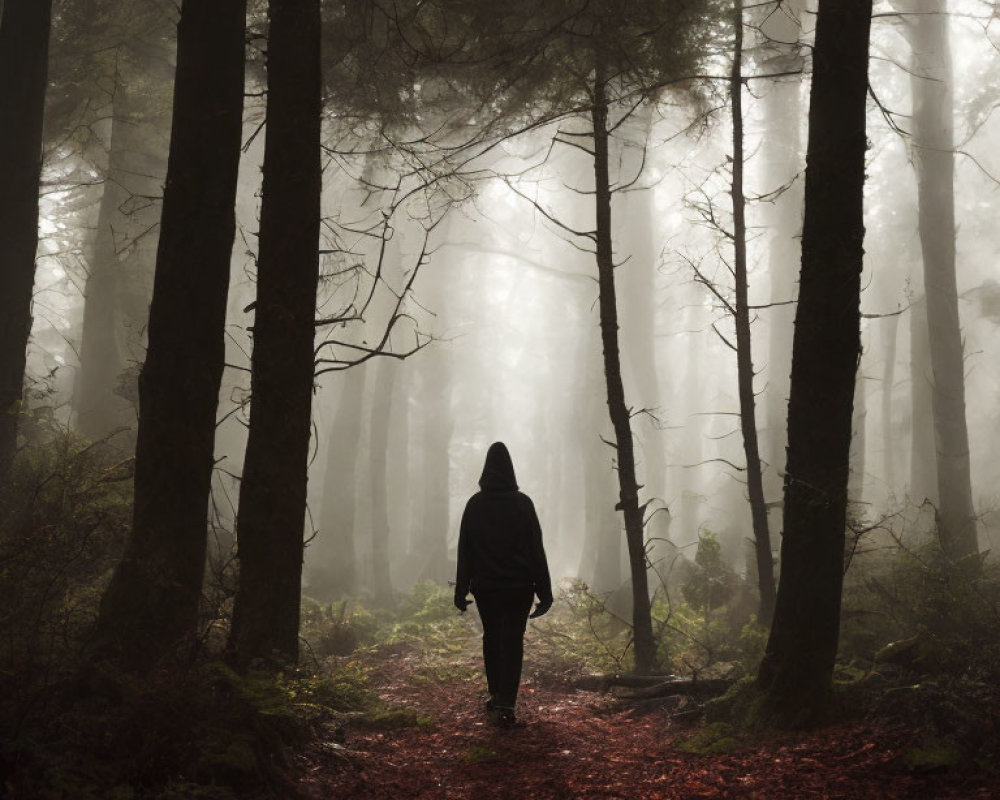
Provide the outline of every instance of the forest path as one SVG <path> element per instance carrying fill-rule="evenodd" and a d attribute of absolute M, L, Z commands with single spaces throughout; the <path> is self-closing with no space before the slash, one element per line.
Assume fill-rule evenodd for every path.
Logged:
<path fill-rule="evenodd" d="M 942 774 L 912 774 L 898 764 L 898 756 L 913 742 L 913 731 L 865 724 L 842 724 L 809 734 L 774 737 L 718 755 L 693 755 L 677 748 L 698 731 L 671 721 L 669 705 L 638 710 L 620 706 L 611 697 L 540 684 L 538 670 L 528 667 L 518 707 L 525 726 L 504 731 L 486 722 L 479 660 L 468 652 L 454 654 L 449 671 L 428 667 L 417 652 L 407 648 L 385 652 L 373 666 L 373 682 L 384 701 L 431 718 L 428 725 L 378 730 L 348 727 L 341 743 L 322 742 L 301 757 L 299 788 L 303 797 L 329 800 L 605 800 L 611 798 L 683 800 L 690 798 L 746 798 L 750 800 L 835 800 L 915 800 L 1000 798 L 1000 783 L 969 782 Z"/>

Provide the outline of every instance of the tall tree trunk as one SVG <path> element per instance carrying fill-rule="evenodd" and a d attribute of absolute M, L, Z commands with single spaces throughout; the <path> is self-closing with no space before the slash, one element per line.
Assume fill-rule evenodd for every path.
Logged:
<path fill-rule="evenodd" d="M 355 593 L 357 589 L 357 563 L 355 535 L 355 525 L 357 494 L 357 469 L 361 437 L 367 365 L 361 364 L 335 374 L 343 383 L 332 423 L 326 441 L 326 466 L 318 537 L 311 543 L 308 564 L 308 583 L 311 596 L 326 601 Z"/>
<path fill-rule="evenodd" d="M 422 447 L 424 491 L 419 538 L 420 542 L 419 557 L 423 563 L 419 575 L 421 580 L 445 581 L 453 570 L 449 568 L 447 550 L 450 522 L 450 474 L 451 470 L 450 447 L 454 429 L 451 400 L 453 390 L 451 365 L 448 361 L 450 354 L 441 348 L 429 349 L 420 362 L 420 406 L 423 417 L 423 443 Z"/>
<path fill-rule="evenodd" d="M 309 445 L 314 374 L 314 338 L 318 279 L 321 175 L 320 150 L 321 81 L 320 74 L 320 0 L 271 0 L 269 4 L 267 126 L 264 162 L 252 371 L 252 395 L 248 438 L 237 519 L 237 538 L 240 573 L 229 646 L 242 668 L 257 659 L 297 662 L 298 656 L 300 604 Z"/>
<path fill-rule="evenodd" d="M 863 202 L 868 50 L 872 0 L 820 0 L 813 60 L 799 301 L 796 314 L 790 391 L 781 575 L 773 624 L 758 679 L 765 694 L 765 707 L 779 722 L 804 724 L 816 721 L 828 713 L 839 633 L 853 393 L 860 350 L 860 293 L 864 235 Z"/>
<path fill-rule="evenodd" d="M 371 411 L 370 442 L 370 482 L 372 567 L 372 592 L 377 604 L 384 607 L 392 604 L 393 594 L 390 572 L 390 542 L 389 501 L 387 489 L 388 469 L 387 465 L 390 447 L 389 428 L 393 411 L 392 403 L 394 386 L 398 364 L 387 358 L 377 360 Z"/>
<path fill-rule="evenodd" d="M 592 113 L 594 153 L 596 221 L 596 249 L 599 291 L 600 322 L 609 413 L 614 430 L 619 490 L 619 507 L 623 512 L 633 590 L 633 639 L 635 668 L 638 673 L 651 673 L 656 666 L 656 646 L 652 629 L 642 508 L 639 504 L 634 449 L 630 420 L 630 412 L 625 400 L 620 357 L 612 240 L 608 145 L 609 135 L 605 77 L 599 67 L 594 85 L 594 103 Z"/>
<path fill-rule="evenodd" d="M 159 98 L 143 90 L 141 69 L 153 60 L 167 60 L 165 52 L 123 54 L 115 62 L 140 61 L 138 67 L 128 64 L 115 70 L 109 155 L 86 285 L 79 369 L 72 400 L 78 429 L 87 438 L 98 439 L 121 427 L 134 427 L 136 419 L 130 367 L 142 360 L 143 338 L 151 293 L 161 204 L 154 199 L 160 192 L 168 153 L 169 115 L 157 108 Z"/>
<path fill-rule="evenodd" d="M 770 623 L 774 611 L 775 593 L 774 572 L 759 450 L 755 403 L 751 326 L 748 293 L 744 175 L 743 113 L 742 105 L 743 0 L 735 0 L 733 16 L 734 32 L 734 48 L 729 87 L 733 125 L 733 155 L 731 193 L 733 209 L 735 300 L 735 322 L 740 419 L 747 474 L 747 486 L 751 515 L 759 592 L 759 621 L 766 625 Z"/>
<path fill-rule="evenodd" d="M 881 428 L 883 456 L 883 477 L 890 496 L 896 492 L 896 463 L 898 447 L 893 432 L 894 390 L 899 319 L 899 315 L 893 315 L 884 319 L 882 327 L 883 365 L 881 392 Z"/>
<path fill-rule="evenodd" d="M 786 426 L 792 339 L 802 223 L 803 182 L 799 175 L 803 162 L 800 122 L 802 117 L 801 78 L 797 76 L 768 81 L 763 100 L 767 129 L 760 148 L 765 192 L 781 191 L 770 203 L 762 204 L 762 227 L 767 237 L 767 272 L 770 282 L 770 301 L 773 305 L 767 311 L 768 341 L 762 454 L 767 467 L 764 474 L 766 496 L 773 501 L 781 499 L 781 479 L 785 469 L 787 434 Z M 763 61 L 762 68 L 769 73 L 789 72 L 802 65 L 801 21 L 806 0 L 783 0 L 780 5 L 767 4 L 759 9 L 763 48 L 771 56 Z M 780 503 L 775 503 L 775 522 L 780 524 Z"/>
<path fill-rule="evenodd" d="M 51 0 L 7 0 L 0 22 L 0 172 L 4 176 L 0 183 L 0 480 L 5 477 L 16 450 L 18 421 L 23 389 L 27 346 L 32 321 L 31 306 L 38 238 L 39 188 L 42 152 L 43 118 L 48 66 L 48 52 L 51 23 Z"/>
<path fill-rule="evenodd" d="M 234 206 L 241 139 L 244 71 L 245 0 L 186 0 L 179 24 L 172 135 L 149 326 L 147 356 L 139 379 L 140 415 L 137 445 L 133 526 L 125 553 L 102 600 L 97 639 L 126 666 L 144 670 L 195 636 L 207 541 L 207 523 L 218 396 L 224 362 L 224 331 L 230 260 L 235 228 Z"/>
<path fill-rule="evenodd" d="M 938 533 L 943 551 L 949 558 L 958 559 L 978 552 L 977 525 L 972 497 L 969 441 L 966 419 L 964 363 L 956 277 L 956 234 L 954 200 L 953 77 L 949 38 L 949 20 L 946 0 L 914 0 L 896 5 L 914 13 L 903 18 L 912 48 L 913 143 L 918 187 L 919 231 L 923 260 L 932 374 L 932 405 L 937 459 L 938 507 Z"/>
<path fill-rule="evenodd" d="M 932 382 L 927 321 L 927 306 L 924 296 L 911 302 L 909 315 L 910 341 L 911 423 L 910 469 L 909 494 L 914 502 L 921 505 L 928 499 L 936 508 L 938 505 L 938 481 L 933 428 L 925 423 L 933 418 L 931 388 Z"/>

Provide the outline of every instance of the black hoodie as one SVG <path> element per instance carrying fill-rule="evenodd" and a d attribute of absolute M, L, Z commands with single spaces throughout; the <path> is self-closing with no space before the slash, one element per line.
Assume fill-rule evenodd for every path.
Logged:
<path fill-rule="evenodd" d="M 539 521 L 533 504 L 529 497 L 518 490 L 510 454 L 503 443 L 497 442 L 490 446 L 479 483 L 481 490 L 468 501 L 461 521 L 456 584 L 456 593 L 463 596 L 470 591 L 509 588 L 531 588 L 542 602 L 550 602 L 553 596 Z"/>

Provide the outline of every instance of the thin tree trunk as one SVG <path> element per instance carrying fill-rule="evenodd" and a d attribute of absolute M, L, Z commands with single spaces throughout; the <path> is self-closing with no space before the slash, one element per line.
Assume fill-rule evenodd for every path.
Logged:
<path fill-rule="evenodd" d="M 953 560 L 978 552 L 977 524 L 973 505 L 969 441 L 966 418 L 964 362 L 956 276 L 956 234 L 954 200 L 953 77 L 949 38 L 947 4 L 944 0 L 914 0 L 911 6 L 914 15 L 904 18 L 912 48 L 913 142 L 918 188 L 919 230 L 923 260 L 932 374 L 932 402 L 937 461 L 938 504 L 938 533 L 943 551 Z"/>
<path fill-rule="evenodd" d="M 229 645 L 239 666 L 245 667 L 255 660 L 296 663 L 298 656 L 300 604 L 309 445 L 314 374 L 314 337 L 318 277 L 321 175 L 320 148 L 321 79 L 320 74 L 320 0 L 272 0 L 269 4 L 267 125 L 264 162 L 252 373 L 252 395 L 248 437 L 237 520 L 237 538 L 240 573 Z"/>
<path fill-rule="evenodd" d="M 377 362 L 372 402 L 370 436 L 370 482 L 372 565 L 372 587 L 374 599 L 378 605 L 385 607 L 392 604 L 393 592 L 390 574 L 390 529 L 387 486 L 387 465 L 390 446 L 389 428 L 393 411 L 393 390 L 398 364 L 387 358 L 382 358 Z"/>
<path fill-rule="evenodd" d="M 924 297 L 911 302 L 909 315 L 910 337 L 911 423 L 910 474 L 909 496 L 919 505 L 928 500 L 936 507 L 938 506 L 938 484 L 933 427 L 925 423 L 933 418 L 931 391 L 932 384 L 927 323 L 927 305 Z"/>
<path fill-rule="evenodd" d="M 852 409 L 856 370 L 860 352 L 860 296 L 863 249 L 863 202 L 868 50 L 872 0 L 820 0 L 813 61 L 799 301 L 796 313 L 788 423 L 789 439 L 785 492 L 781 574 L 774 619 L 758 678 L 768 712 L 785 724 L 810 724 L 827 715 L 832 693 L 832 676 L 838 642 L 843 568 Z"/>
<path fill-rule="evenodd" d="M 246 0 L 187 0 L 179 24 L 173 122 L 146 359 L 139 381 L 140 414 L 136 459 L 134 520 L 130 540 L 101 603 L 97 641 L 124 665 L 145 670 L 195 636 L 205 561 L 208 511 L 219 388 L 224 364 L 224 329 L 231 253 L 235 229 L 234 207 L 242 128 Z"/>
<path fill-rule="evenodd" d="M 639 505 L 633 440 L 630 422 L 630 412 L 625 400 L 620 356 L 612 243 L 611 210 L 608 153 L 608 107 L 604 74 L 599 68 L 594 87 L 593 113 L 597 266 L 598 270 L 600 318 L 608 408 L 615 435 L 615 447 L 619 485 L 619 507 L 623 513 L 633 589 L 633 627 L 635 667 L 638 673 L 652 673 L 656 664 L 656 646 L 652 629 L 643 523 L 643 510 Z"/>
<path fill-rule="evenodd" d="M 765 625 L 770 624 L 774 609 L 775 583 L 756 422 L 752 341 L 748 293 L 744 180 L 743 112 L 742 107 L 743 1 L 734 0 L 734 49 L 730 80 L 730 92 L 733 126 L 733 156 L 731 189 L 734 229 L 735 322 L 740 418 L 747 473 L 747 486 L 751 514 L 759 592 L 758 620 Z"/>
<path fill-rule="evenodd" d="M 881 401 L 883 464 L 883 477 L 891 497 L 896 489 L 896 468 L 897 446 L 893 433 L 893 404 L 899 319 L 899 314 L 884 318 L 882 330 L 883 338 L 883 367 L 881 393 Z"/>
<path fill-rule="evenodd" d="M 0 172 L 4 176 L 0 183 L 0 480 L 5 477 L 16 450 L 18 421 L 22 398 L 26 360 L 26 350 L 32 322 L 31 307 L 38 239 L 39 191 L 42 150 L 43 118 L 48 67 L 48 52 L 51 23 L 51 0 L 7 0 L 0 24 Z"/>

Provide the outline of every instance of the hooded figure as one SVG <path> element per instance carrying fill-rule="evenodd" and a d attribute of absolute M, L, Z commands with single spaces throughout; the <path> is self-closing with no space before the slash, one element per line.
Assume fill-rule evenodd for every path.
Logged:
<path fill-rule="evenodd" d="M 524 632 L 534 596 L 539 599 L 531 618 L 547 613 L 553 602 L 551 585 L 538 517 L 531 499 L 519 491 L 510 454 L 503 443 L 495 442 L 489 448 L 479 485 L 481 490 L 468 501 L 462 518 L 458 550 L 455 605 L 463 613 L 468 605 L 467 594 L 471 591 L 475 598 L 483 625 L 483 652 L 489 695 L 486 708 L 492 719 L 505 727 L 515 723 L 514 711 L 522 667 Z"/>

